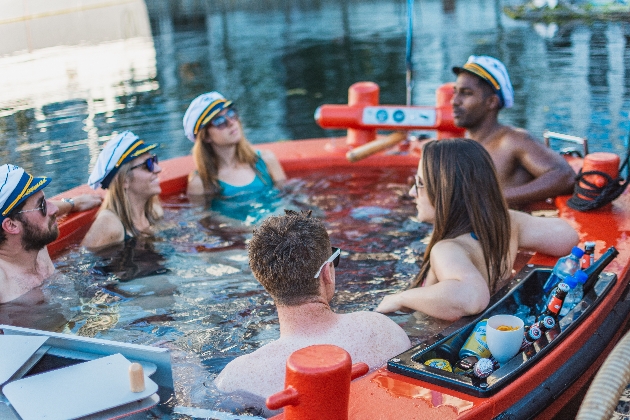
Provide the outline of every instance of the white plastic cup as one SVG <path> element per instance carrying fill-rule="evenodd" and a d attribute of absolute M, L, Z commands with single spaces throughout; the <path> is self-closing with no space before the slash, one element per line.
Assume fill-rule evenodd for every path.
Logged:
<path fill-rule="evenodd" d="M 524 321 L 513 315 L 495 315 L 488 319 L 486 334 L 487 345 L 494 358 L 502 365 L 511 359 L 518 353 L 524 338 Z M 502 326 L 509 327 L 511 330 L 503 331 L 498 329 Z"/>

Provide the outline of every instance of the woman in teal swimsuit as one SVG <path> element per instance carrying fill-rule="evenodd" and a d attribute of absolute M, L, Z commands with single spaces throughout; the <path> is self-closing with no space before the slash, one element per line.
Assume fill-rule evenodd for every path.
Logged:
<path fill-rule="evenodd" d="M 452 139 L 429 142 L 424 146 L 415 184 L 410 191 L 416 202 L 419 220 L 434 224 L 434 230 L 426 250 L 420 272 L 407 290 L 384 297 L 376 310 L 384 313 L 402 310 L 418 310 L 436 318 L 455 320 L 463 316 L 476 314 L 484 310 L 498 285 L 512 275 L 512 268 L 519 249 L 526 249 L 554 256 L 566 255 L 578 241 L 578 235 L 568 223 L 558 218 L 541 218 L 508 209 L 500 188 L 492 159 L 484 147 L 475 141 L 466 139 Z"/>
<path fill-rule="evenodd" d="M 183 122 L 186 135 L 194 144 L 192 153 L 197 169 L 189 175 L 187 191 L 188 195 L 209 195 L 229 198 L 264 191 L 281 184 L 285 181 L 286 175 L 274 154 L 269 151 L 255 151 L 245 137 L 238 114 L 231 101 L 226 100 L 219 92 L 209 92 L 194 99 L 186 111 Z"/>

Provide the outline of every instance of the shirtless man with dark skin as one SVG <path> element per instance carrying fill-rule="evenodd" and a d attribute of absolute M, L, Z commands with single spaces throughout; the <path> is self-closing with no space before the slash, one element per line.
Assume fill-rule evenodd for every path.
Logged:
<path fill-rule="evenodd" d="M 487 67 L 497 61 L 503 71 L 503 65 L 497 60 L 490 57 L 471 57 L 464 67 L 455 67 L 453 70 L 457 75 L 452 102 L 455 125 L 468 129 L 466 136 L 482 144 L 491 156 L 495 164 L 504 195 L 510 207 L 519 207 L 531 202 L 544 200 L 550 197 L 573 193 L 575 173 L 565 160 L 557 153 L 546 147 L 529 134 L 526 130 L 500 124 L 498 120 L 499 112 L 506 102 L 511 106 L 512 97 L 503 98 L 500 90 L 494 89 L 492 76 L 497 74 L 498 86 L 505 88 L 505 84 L 510 82 L 506 71 L 504 80 L 495 70 L 486 73 L 477 63 L 481 63 Z M 482 75 L 487 75 L 490 80 L 478 75 L 478 68 Z M 505 95 L 511 95 L 511 84 L 508 91 Z"/>

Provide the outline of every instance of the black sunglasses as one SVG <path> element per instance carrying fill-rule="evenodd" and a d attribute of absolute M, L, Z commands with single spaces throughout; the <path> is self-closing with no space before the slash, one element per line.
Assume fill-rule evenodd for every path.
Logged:
<path fill-rule="evenodd" d="M 228 123 L 228 118 L 233 121 L 238 120 L 238 113 L 235 108 L 232 107 L 227 110 L 225 114 L 216 117 L 211 120 L 210 123 L 214 128 L 221 129 L 227 127 Z"/>
<path fill-rule="evenodd" d="M 138 168 L 143 167 L 148 171 L 152 173 L 155 172 L 155 165 L 159 164 L 158 163 L 158 158 L 156 155 L 152 155 L 143 162 L 137 165 L 132 166 L 129 170 L 133 170 Z"/>
<path fill-rule="evenodd" d="M 22 213 L 30 212 L 35 211 L 40 211 L 43 216 L 46 217 L 47 213 L 47 202 L 45 198 L 42 201 L 41 205 L 36 208 L 27 210 L 22 210 L 18 212 L 15 213 L 15 215 Z"/>
<path fill-rule="evenodd" d="M 335 267 L 337 267 L 339 263 L 340 259 L 340 248 L 335 247 L 331 247 L 332 252 L 331 256 L 336 254 L 336 256 L 333 261 L 334 268 Z"/>
<path fill-rule="evenodd" d="M 322 264 L 317 272 L 314 277 L 314 278 L 318 278 L 322 270 L 326 265 L 327 264 L 331 262 L 333 263 L 334 267 L 337 267 L 339 263 L 340 257 L 340 248 L 332 247 L 331 248 L 332 252 L 331 257 L 330 257 Z"/>

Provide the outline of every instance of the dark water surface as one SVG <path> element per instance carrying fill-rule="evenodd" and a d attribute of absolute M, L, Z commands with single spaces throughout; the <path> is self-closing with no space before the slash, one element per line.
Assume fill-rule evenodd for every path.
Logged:
<path fill-rule="evenodd" d="M 337 135 L 341 133 L 319 129 L 312 118 L 315 108 L 324 103 L 347 103 L 347 88 L 354 82 L 370 79 L 381 86 L 381 103 L 405 103 L 405 64 L 406 2 L 402 0 L 234 1 L 100 0 L 91 0 L 74 9 L 38 11 L 33 3 L 25 19 L 8 8 L 0 11 L 0 32 L 4 38 L 0 51 L 0 163 L 16 163 L 36 173 L 52 176 L 55 180 L 47 189 L 49 196 L 85 182 L 98 153 L 111 134 L 128 128 L 147 140 L 161 143 L 160 157 L 167 158 L 189 153 L 191 144 L 185 139 L 180 121 L 189 102 L 200 93 L 217 89 L 238 103 L 249 139 L 254 143 Z M 623 22 L 574 22 L 547 25 L 511 20 L 500 11 L 506 0 L 416 0 L 413 58 L 415 81 L 412 98 L 415 104 L 433 105 L 435 88 L 454 79 L 450 67 L 462 64 L 470 54 L 490 54 L 506 62 L 516 91 L 515 107 L 501 112 L 502 121 L 527 128 L 540 138 L 544 128 L 589 137 L 592 151 L 625 152 L 630 106 L 630 24 Z"/>

